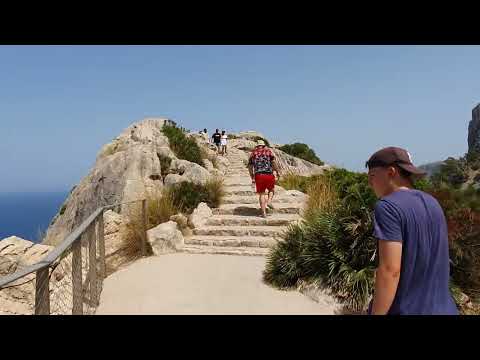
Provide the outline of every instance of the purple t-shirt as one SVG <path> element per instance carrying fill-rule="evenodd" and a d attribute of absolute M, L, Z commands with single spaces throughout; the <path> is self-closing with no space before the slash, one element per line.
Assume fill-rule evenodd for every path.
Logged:
<path fill-rule="evenodd" d="M 458 311 L 449 290 L 449 275 L 450 271 L 447 224 L 443 211 L 437 200 L 427 193 L 417 190 L 401 189 L 379 200 L 375 206 L 374 223 L 374 235 L 378 240 L 395 241 L 402 242 L 402 251 L 401 270 L 398 288 L 393 302 L 389 311 L 389 315 L 414 314 L 436 314 L 457 315 Z"/>

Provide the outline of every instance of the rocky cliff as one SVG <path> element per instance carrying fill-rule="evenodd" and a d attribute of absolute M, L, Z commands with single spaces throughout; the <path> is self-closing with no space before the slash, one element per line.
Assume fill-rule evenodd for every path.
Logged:
<path fill-rule="evenodd" d="M 480 103 L 472 111 L 472 119 L 469 124 L 468 131 L 468 152 L 480 152 Z"/>

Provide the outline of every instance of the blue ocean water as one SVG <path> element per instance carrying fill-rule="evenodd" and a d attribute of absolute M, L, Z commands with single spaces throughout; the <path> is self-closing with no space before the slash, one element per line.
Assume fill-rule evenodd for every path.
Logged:
<path fill-rule="evenodd" d="M 0 193 L 0 240 L 13 235 L 35 242 L 39 242 L 39 232 L 47 229 L 49 224 L 58 211 L 68 195 L 68 192 L 44 192 L 40 193 Z"/>

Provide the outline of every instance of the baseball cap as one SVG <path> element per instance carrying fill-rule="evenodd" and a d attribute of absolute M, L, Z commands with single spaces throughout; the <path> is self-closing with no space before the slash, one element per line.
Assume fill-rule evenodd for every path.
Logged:
<path fill-rule="evenodd" d="M 374 153 L 366 163 L 365 166 L 368 168 L 380 167 L 384 167 L 392 165 L 396 165 L 413 175 L 418 176 L 423 176 L 427 174 L 427 172 L 418 168 L 413 165 L 410 153 L 406 150 L 398 147 L 386 147 Z"/>
<path fill-rule="evenodd" d="M 265 146 L 265 142 L 262 140 L 258 140 L 256 146 Z"/>

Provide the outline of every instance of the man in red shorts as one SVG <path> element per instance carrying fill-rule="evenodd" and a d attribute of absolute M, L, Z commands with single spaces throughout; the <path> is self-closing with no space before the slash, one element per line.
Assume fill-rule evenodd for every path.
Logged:
<path fill-rule="evenodd" d="M 256 185 L 256 191 L 259 196 L 259 201 L 261 209 L 261 216 L 265 218 L 267 205 L 269 208 L 273 209 L 273 205 L 271 204 L 274 194 L 275 178 L 272 171 L 275 171 L 277 175 L 277 181 L 280 176 L 273 153 L 269 148 L 265 146 L 265 142 L 262 140 L 258 140 L 255 148 L 250 155 L 249 162 L 249 171 L 252 183 Z M 268 190 L 268 195 L 264 193 Z"/>

